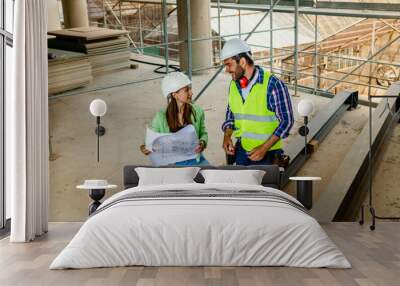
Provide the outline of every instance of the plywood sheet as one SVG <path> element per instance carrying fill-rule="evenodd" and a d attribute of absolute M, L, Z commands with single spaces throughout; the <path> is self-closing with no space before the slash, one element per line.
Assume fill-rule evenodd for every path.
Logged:
<path fill-rule="evenodd" d="M 128 34 L 128 31 L 124 30 L 117 30 L 105 28 L 97 27 L 79 27 L 77 28 L 65 29 L 53 31 L 48 31 L 48 35 L 64 38 L 83 39 L 81 40 L 90 41 L 111 38 L 120 36 Z"/>

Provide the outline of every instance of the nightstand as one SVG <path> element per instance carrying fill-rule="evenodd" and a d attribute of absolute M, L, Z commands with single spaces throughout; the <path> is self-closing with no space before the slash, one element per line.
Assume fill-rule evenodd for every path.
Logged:
<path fill-rule="evenodd" d="M 305 208 L 309 210 L 312 208 L 313 198 L 313 181 L 319 181 L 322 179 L 319 177 L 302 177 L 298 176 L 300 177 L 290 177 L 289 179 L 297 182 L 297 200 L 303 204 Z"/>
<path fill-rule="evenodd" d="M 101 204 L 100 200 L 104 197 L 106 190 L 115 188 L 118 186 L 116 185 L 108 184 L 107 180 L 85 180 L 83 185 L 78 185 L 77 187 L 78 189 L 82 189 L 89 190 L 89 196 L 93 201 L 89 206 L 89 216 L 94 212 L 97 210 L 97 209 Z"/>

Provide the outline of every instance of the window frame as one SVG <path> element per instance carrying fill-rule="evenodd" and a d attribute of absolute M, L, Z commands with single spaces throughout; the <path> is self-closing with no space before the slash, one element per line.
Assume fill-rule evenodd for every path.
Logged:
<path fill-rule="evenodd" d="M 6 14 L 5 16 L 6 5 L 5 0 L 0 0 L 0 12 L 1 16 L 0 21 L 0 89 L 0 237 L 7 235 L 10 231 L 10 219 L 7 219 L 6 214 L 6 200 L 5 177 L 5 101 L 6 83 L 5 79 L 6 71 L 6 59 L 7 57 L 6 52 L 7 46 L 13 48 L 13 34 L 6 30 Z M 14 0 L 12 0 L 12 5 L 14 6 Z M 14 13 L 14 7 L 13 7 L 13 11 Z"/>

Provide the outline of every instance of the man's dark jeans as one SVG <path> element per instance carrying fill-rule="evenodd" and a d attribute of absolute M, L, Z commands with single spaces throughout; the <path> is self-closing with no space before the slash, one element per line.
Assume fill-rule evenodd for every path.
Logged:
<path fill-rule="evenodd" d="M 241 144 L 239 139 L 236 143 L 235 148 L 235 152 L 236 162 L 235 160 L 236 165 L 242 165 L 246 166 L 251 165 L 272 165 L 277 155 L 282 154 L 283 154 L 283 150 L 281 149 L 274 150 L 268 151 L 263 159 L 259 161 L 253 161 L 248 158 L 248 152 L 242 148 Z"/>

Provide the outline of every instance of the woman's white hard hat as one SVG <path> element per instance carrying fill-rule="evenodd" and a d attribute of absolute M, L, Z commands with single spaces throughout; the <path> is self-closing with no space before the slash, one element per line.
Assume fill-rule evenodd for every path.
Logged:
<path fill-rule="evenodd" d="M 184 73 L 180 72 L 173 72 L 168 74 L 163 78 L 162 83 L 162 92 L 164 97 L 167 98 L 171 93 L 176 92 L 182 88 L 191 84 L 192 83 L 191 81 Z"/>
<path fill-rule="evenodd" d="M 221 52 L 221 61 L 223 61 L 227 59 L 235 56 L 241 53 L 250 53 L 251 51 L 250 46 L 244 41 L 238 38 L 235 38 L 230 40 L 225 43 Z"/>

